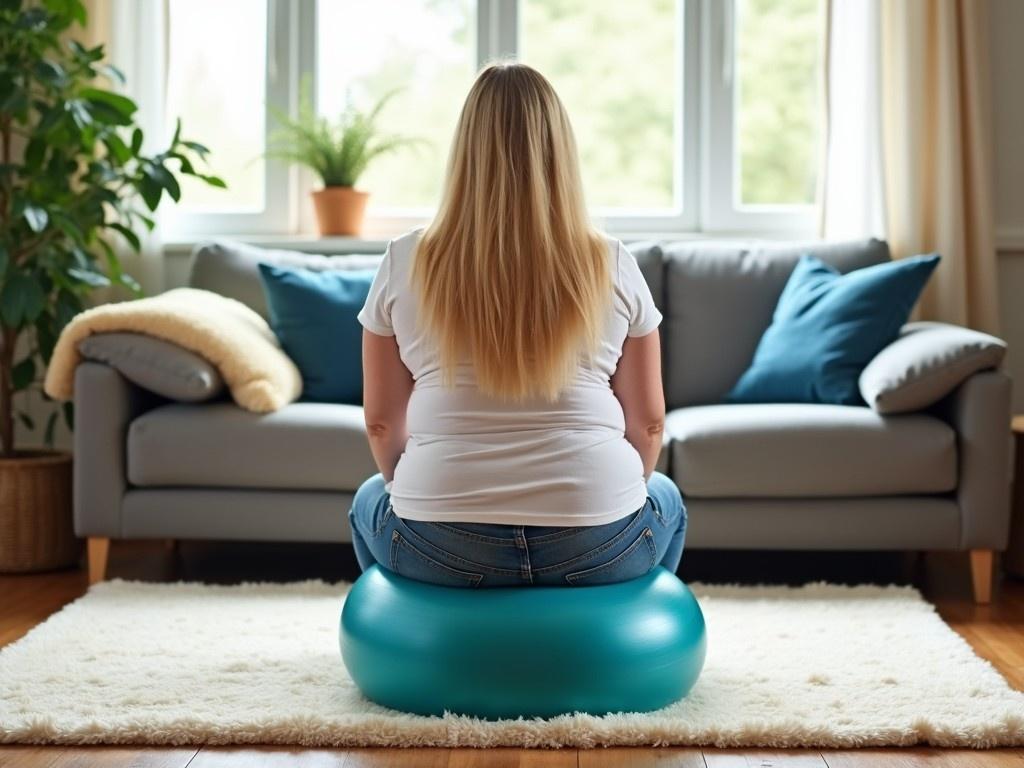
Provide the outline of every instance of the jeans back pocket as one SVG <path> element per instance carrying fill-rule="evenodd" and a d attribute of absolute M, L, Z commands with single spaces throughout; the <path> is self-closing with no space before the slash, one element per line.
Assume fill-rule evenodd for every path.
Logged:
<path fill-rule="evenodd" d="M 483 579 L 483 574 L 474 573 L 457 569 L 440 562 L 420 551 L 398 532 L 393 531 L 390 552 L 391 570 L 400 575 L 414 580 L 443 586 L 466 587 L 477 587 Z"/>
<path fill-rule="evenodd" d="M 656 544 L 650 527 L 645 527 L 637 539 L 618 555 L 609 561 L 584 570 L 567 573 L 565 579 L 570 584 L 578 586 L 617 583 L 638 578 L 650 572 L 656 564 L 657 557 Z"/>

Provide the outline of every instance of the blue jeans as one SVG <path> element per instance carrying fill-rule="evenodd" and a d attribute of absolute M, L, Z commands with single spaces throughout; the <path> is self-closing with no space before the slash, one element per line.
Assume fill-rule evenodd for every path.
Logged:
<path fill-rule="evenodd" d="M 424 522 L 401 519 L 395 514 L 380 473 L 364 482 L 356 494 L 349 514 L 356 557 L 363 570 L 375 563 L 408 578 L 446 586 L 465 587 L 496 587 L 542 585 L 596 585 L 625 581 L 642 576 L 659 564 L 674 572 L 681 561 L 687 520 L 681 495 L 674 482 L 656 471 L 647 482 L 648 498 L 641 509 L 609 524 L 581 527 L 554 527 L 493 524 Z"/>

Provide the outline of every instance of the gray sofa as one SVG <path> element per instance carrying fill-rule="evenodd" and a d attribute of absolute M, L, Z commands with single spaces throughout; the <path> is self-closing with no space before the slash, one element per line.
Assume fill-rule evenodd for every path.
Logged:
<path fill-rule="evenodd" d="M 1008 533 L 1010 468 L 1010 379 L 998 369 L 975 373 L 928 411 L 886 417 L 865 406 L 797 405 L 725 405 L 720 402 L 749 363 L 786 280 L 800 255 L 809 252 L 845 271 L 889 260 L 887 244 L 873 240 L 845 243 L 688 242 L 631 244 L 663 314 L 664 383 L 669 410 L 660 467 L 680 485 L 689 510 L 688 547 L 844 550 L 971 550 L 976 598 L 987 601 L 993 552 L 1005 548 Z M 376 470 L 365 440 L 360 407 L 298 402 L 268 416 L 246 413 L 227 401 L 189 404 L 164 401 L 132 384 L 107 365 L 87 361 L 76 374 L 75 523 L 78 535 L 90 538 L 91 578 L 102 578 L 109 539 L 134 538 L 337 541 L 350 539 L 346 513 L 356 487 Z M 256 266 L 260 260 L 322 269 L 367 267 L 380 257 L 318 257 L 224 243 L 199 247 L 193 257 L 190 284 L 237 298 L 266 314 Z"/>

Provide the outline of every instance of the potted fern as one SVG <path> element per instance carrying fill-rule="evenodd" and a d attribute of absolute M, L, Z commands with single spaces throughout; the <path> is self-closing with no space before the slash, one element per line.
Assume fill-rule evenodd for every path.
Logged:
<path fill-rule="evenodd" d="M 268 155 L 306 167 L 316 173 L 324 187 L 313 192 L 312 197 L 320 235 L 358 235 L 362 228 L 369 193 L 355 188 L 356 182 L 375 158 L 404 146 L 416 143 L 417 139 L 381 133 L 377 124 L 380 113 L 394 93 L 387 94 L 366 111 L 356 108 L 350 101 L 335 121 L 316 114 L 307 80 L 302 87 L 297 118 L 280 113 L 275 114 L 280 127 L 271 137 Z"/>
<path fill-rule="evenodd" d="M 85 304 L 93 289 L 114 284 L 137 294 L 140 286 L 123 271 L 114 246 L 119 239 L 135 250 L 141 248 L 139 233 L 154 226 L 151 216 L 165 196 L 180 198 L 179 174 L 198 176 L 214 186 L 225 186 L 220 179 L 199 173 L 192 162 L 208 152 L 202 145 L 183 140 L 177 130 L 167 149 L 154 155 L 143 152 L 143 133 L 136 123 L 134 101 L 102 86 L 103 80 L 123 82 L 123 74 L 105 63 L 103 46 L 87 48 L 67 36 L 73 24 L 86 24 L 86 12 L 81 0 L 12 1 L 0 3 L 0 571 L 26 571 L 71 564 L 78 556 L 71 522 L 71 455 L 49 450 L 27 450 L 15 445 L 15 418 L 28 429 L 41 428 L 45 444 L 52 445 L 57 416 L 56 408 L 38 425 L 32 412 L 16 407 L 16 394 L 41 389 L 40 379 L 61 329 Z M 72 412 L 65 406 L 64 417 L 71 427 Z"/>

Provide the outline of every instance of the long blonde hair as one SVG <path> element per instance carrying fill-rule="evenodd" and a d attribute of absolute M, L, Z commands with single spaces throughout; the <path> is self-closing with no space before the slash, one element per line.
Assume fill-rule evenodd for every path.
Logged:
<path fill-rule="evenodd" d="M 566 110 L 549 82 L 537 71 L 518 62 L 487 65 L 475 80 L 462 109 L 449 158 L 446 183 L 438 213 L 420 239 L 414 259 L 411 282 L 419 292 L 420 320 L 437 341 L 445 383 L 452 384 L 457 363 L 469 358 L 481 391 L 504 400 L 521 400 L 537 394 L 553 401 L 571 380 L 582 355 L 592 354 L 600 341 L 611 289 L 606 241 L 590 223 L 584 201 L 575 141 Z"/>

